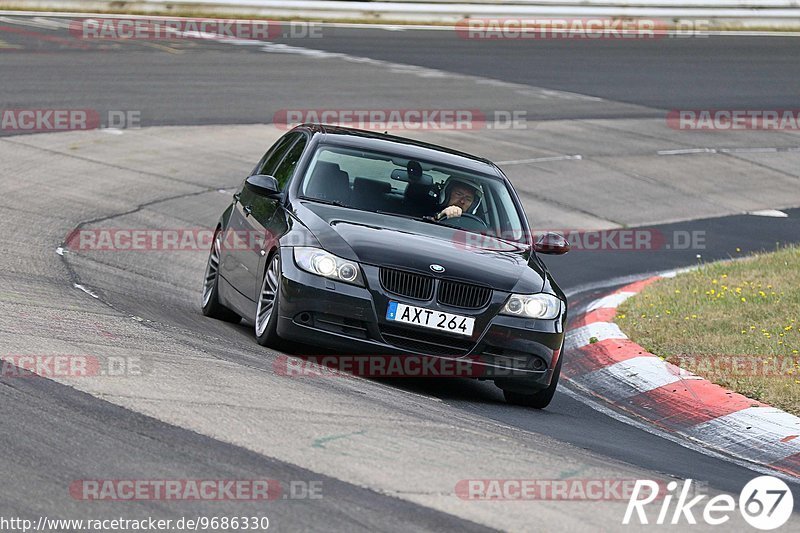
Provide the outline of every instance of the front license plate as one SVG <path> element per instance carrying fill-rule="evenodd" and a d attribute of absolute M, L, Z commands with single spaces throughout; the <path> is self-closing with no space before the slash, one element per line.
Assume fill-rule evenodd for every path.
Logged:
<path fill-rule="evenodd" d="M 386 316 L 387 320 L 392 321 L 401 322 L 409 324 L 468 336 L 472 335 L 474 324 L 474 318 L 417 307 L 396 302 L 390 302 L 387 311 Z"/>

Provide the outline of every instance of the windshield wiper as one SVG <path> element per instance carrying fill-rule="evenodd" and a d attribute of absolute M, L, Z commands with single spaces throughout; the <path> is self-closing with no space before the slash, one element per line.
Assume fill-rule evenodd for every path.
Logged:
<path fill-rule="evenodd" d="M 376 210 L 375 213 L 387 215 L 391 216 L 395 216 L 407 219 L 424 222 L 438 224 L 433 217 L 427 217 L 423 216 L 421 217 L 410 215 L 399 214 L 399 213 Z"/>
<path fill-rule="evenodd" d="M 340 207 L 349 207 L 338 201 L 320 198 L 316 198 L 304 196 L 300 196 L 299 199 L 303 200 L 307 200 L 328 205 L 332 205 Z"/>

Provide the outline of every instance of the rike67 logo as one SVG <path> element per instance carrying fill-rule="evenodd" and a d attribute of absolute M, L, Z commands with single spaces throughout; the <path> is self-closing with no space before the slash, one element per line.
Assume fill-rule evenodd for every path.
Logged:
<path fill-rule="evenodd" d="M 707 495 L 703 494 L 690 498 L 692 479 L 686 479 L 679 490 L 676 480 L 666 484 L 666 494 L 660 494 L 659 484 L 650 480 L 637 480 L 630 498 L 622 523 L 626 525 L 632 524 L 676 525 L 681 524 L 696 525 L 700 517 L 704 523 L 712 526 L 723 525 L 729 522 L 735 513 L 737 503 L 732 495 L 724 494 L 717 495 L 702 504 Z M 747 523 L 759 530 L 773 530 L 785 524 L 792 514 L 794 505 L 792 493 L 787 484 L 778 478 L 770 476 L 759 476 L 748 482 L 742 490 L 738 499 L 739 512 Z M 658 508 L 657 518 L 649 517 L 647 511 L 654 511 Z M 646 506 L 658 500 L 660 504 L 649 507 L 646 511 Z"/>

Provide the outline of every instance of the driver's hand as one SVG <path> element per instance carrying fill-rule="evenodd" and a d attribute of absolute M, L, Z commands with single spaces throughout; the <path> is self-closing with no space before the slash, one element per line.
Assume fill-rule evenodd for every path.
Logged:
<path fill-rule="evenodd" d="M 443 216 L 447 218 L 451 218 L 460 217 L 462 213 L 462 209 L 457 206 L 449 206 L 441 211 L 438 218 L 440 218 Z"/>

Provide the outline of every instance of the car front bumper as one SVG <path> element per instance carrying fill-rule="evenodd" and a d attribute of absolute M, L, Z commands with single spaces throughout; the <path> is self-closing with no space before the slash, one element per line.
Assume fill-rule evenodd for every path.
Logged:
<path fill-rule="evenodd" d="M 476 311 L 443 306 L 434 301 L 422 302 L 387 293 L 380 285 L 378 267 L 361 264 L 367 287 L 360 287 L 332 280 L 302 271 L 295 263 L 291 248 L 284 248 L 282 252 L 281 296 L 277 328 L 280 337 L 290 341 L 336 350 L 338 357 L 388 356 L 401 358 L 414 357 L 434 358 L 440 361 L 439 369 L 456 369 L 452 377 L 469 377 L 492 380 L 501 388 L 521 392 L 534 392 L 547 387 L 551 381 L 563 346 L 566 304 L 558 318 L 551 320 L 534 320 L 497 314 L 509 295 L 497 290 L 486 308 Z M 389 300 L 475 318 L 475 326 L 472 336 L 468 337 L 388 321 L 385 316 Z M 433 375 L 442 377 L 447 374 L 437 371 Z M 299 354 L 313 357 L 318 353 Z"/>

